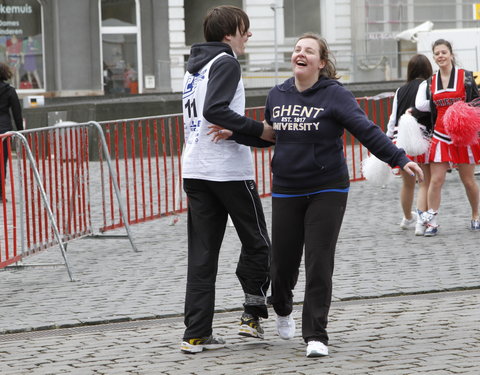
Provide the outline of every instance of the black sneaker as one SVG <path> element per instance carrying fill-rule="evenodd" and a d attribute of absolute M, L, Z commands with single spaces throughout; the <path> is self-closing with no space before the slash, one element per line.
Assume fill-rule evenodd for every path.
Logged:
<path fill-rule="evenodd" d="M 188 339 L 187 341 L 183 341 L 180 348 L 182 352 L 187 353 L 196 353 L 201 352 L 204 350 L 210 350 L 217 349 L 225 347 L 226 344 L 224 340 L 220 338 L 216 338 L 212 335 L 208 337 Z"/>
<path fill-rule="evenodd" d="M 263 339 L 264 337 L 264 331 L 260 323 L 261 318 L 252 316 L 252 315 L 245 313 L 242 314 L 239 331 L 239 335 Z"/>

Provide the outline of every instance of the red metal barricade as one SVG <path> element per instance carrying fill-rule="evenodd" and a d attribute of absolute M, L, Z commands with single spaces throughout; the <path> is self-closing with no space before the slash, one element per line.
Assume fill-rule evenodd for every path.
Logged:
<path fill-rule="evenodd" d="M 48 198 L 49 204 L 55 216 L 63 242 L 87 235 L 92 233 L 92 227 L 89 196 L 89 181 L 88 126 L 72 128 L 59 128 L 53 127 L 37 129 L 23 133 L 27 140 Z M 53 232 L 48 229 L 48 217 L 44 207 L 42 207 L 40 194 L 34 183 L 32 170 L 28 166 L 24 149 L 21 159 L 25 173 L 23 177 L 23 191 L 25 206 L 26 236 L 26 248 L 40 250 L 50 247 L 56 243 Z"/>
<path fill-rule="evenodd" d="M 272 175 L 270 166 L 270 162 L 273 155 L 273 148 L 267 148 L 253 149 L 253 155 L 255 170 L 255 179 L 260 197 L 265 197 L 271 195 L 272 179 Z M 246 116 L 254 119 L 258 121 L 264 121 L 264 107 L 246 108 Z"/>
<path fill-rule="evenodd" d="M 90 142 L 89 138 L 97 136 L 100 146 L 99 154 L 108 165 L 108 173 L 117 203 L 118 208 L 133 249 L 137 251 L 130 234 L 123 206 L 120 197 L 102 129 L 97 123 L 92 122 L 87 124 L 66 124 L 18 132 L 13 132 L 3 135 L 1 139 L 7 147 L 8 153 L 2 149 L 1 159 L 5 153 L 9 156 L 10 188 L 4 184 L 6 175 L 3 163 L 0 172 L 1 182 L 5 186 L 2 207 L 3 234 L 1 238 L 0 268 L 3 268 L 28 256 L 58 244 L 62 252 L 71 280 L 73 280 L 66 258 L 64 243 L 82 237 L 93 234 L 92 211 L 92 195 L 94 198 L 93 207 L 97 208 L 102 204 L 103 191 L 95 187 L 100 185 L 98 180 L 93 182 L 95 194 L 91 195 L 91 175 L 99 178 L 98 168 L 91 172 Z M 16 165 L 12 164 L 11 138 L 17 141 Z M 17 223 L 20 223 L 20 236 Z"/>
<path fill-rule="evenodd" d="M 181 178 L 181 158 L 183 143 L 183 119 L 181 114 L 95 123 L 58 126 L 24 131 L 25 145 L 17 150 L 17 167 L 12 161 L 12 135 L 0 135 L 8 157 L 8 165 L 6 169 L 0 163 L 0 177 L 4 184 L 2 201 L 0 209 L 3 226 L 0 239 L 0 269 L 24 257 L 59 243 L 57 236 L 63 242 L 93 234 L 94 228 L 102 232 L 125 226 L 129 234 L 128 225 L 147 221 L 185 211 L 187 206 Z M 270 163 L 273 152 L 273 148 L 254 149 L 255 178 L 260 196 L 264 197 L 271 194 L 272 177 Z M 344 133 L 344 153 L 350 173 L 351 181 L 362 180 L 361 162 L 369 153 L 351 134 Z M 359 105 L 372 120 L 384 129 L 391 108 L 392 96 L 380 98 L 357 98 Z M 259 121 L 264 120 L 264 107 L 246 109 L 246 115 Z M 87 130 L 93 125 L 98 128 L 97 137 Z M 52 217 L 57 224 L 58 236 L 51 225 Z M 0 162 L 5 157 L 3 146 L 0 150 Z M 33 159 L 27 163 L 27 156 Z"/>
<path fill-rule="evenodd" d="M 185 211 L 187 207 L 185 195 L 182 190 L 181 169 L 181 156 L 183 144 L 183 119 L 181 114 L 112 121 L 100 123 L 105 132 L 106 141 L 115 167 L 117 182 L 121 190 L 122 198 L 126 203 L 128 223 L 134 224 Z M 270 167 L 270 161 L 273 154 L 273 148 L 253 149 L 255 176 L 260 196 L 265 197 L 271 194 L 272 177 Z M 351 134 L 344 133 L 344 153 L 352 181 L 364 180 L 360 165 L 369 153 Z M 122 219 L 116 207 L 110 180 L 102 173 L 101 179 L 105 195 L 102 201 L 103 213 L 103 224 L 99 230 L 106 231 L 123 226 Z M 391 96 L 386 97 L 358 98 L 358 102 L 369 118 L 383 128 L 388 120 L 388 116 L 391 106 Z M 259 121 L 264 120 L 264 107 L 255 107 L 246 109 L 246 115 Z"/>
<path fill-rule="evenodd" d="M 12 153 L 11 136 L 5 135 L 0 135 L 0 190 L 1 194 L 0 201 L 0 220 L 2 223 L 2 229 L 0 233 L 0 269 L 19 261 L 21 258 L 19 251 L 19 243 L 17 214 L 16 206 L 15 183 L 13 176 Z"/>
<path fill-rule="evenodd" d="M 34 157 L 31 150 L 31 146 L 23 135 L 18 132 L 10 132 L 0 136 L 0 140 L 4 146 L 0 154 L 0 183 L 2 187 L 2 208 L 0 216 L 3 226 L 0 236 L 0 269 L 19 262 L 24 258 L 48 247 L 55 243 L 59 244 L 66 267 L 71 280 L 73 280 L 67 260 L 63 241 L 61 237 L 44 189 L 45 180 L 41 179 L 39 172 L 38 163 L 45 160 L 45 158 Z M 18 163 L 12 163 L 12 139 L 16 140 L 17 159 Z M 6 159 L 8 168 L 3 167 Z"/>
<path fill-rule="evenodd" d="M 134 224 L 176 213 L 186 211 L 186 201 L 181 189 L 181 157 L 183 142 L 183 124 L 181 115 L 164 116 L 112 121 L 100 123 L 105 133 L 105 138 L 115 169 L 116 178 L 122 195 L 122 200 L 126 201 L 126 215 L 129 224 Z M 123 221 L 119 214 L 113 194 L 112 182 L 104 172 L 102 167 L 103 161 L 100 157 L 101 179 L 102 189 L 105 193 L 102 201 L 103 221 L 99 231 L 105 231 L 123 226 Z"/>

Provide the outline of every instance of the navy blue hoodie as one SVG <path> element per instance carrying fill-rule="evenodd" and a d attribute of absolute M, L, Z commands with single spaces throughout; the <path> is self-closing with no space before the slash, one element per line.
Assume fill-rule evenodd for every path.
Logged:
<path fill-rule="evenodd" d="M 297 190 L 329 186 L 336 186 L 343 181 L 348 181 L 348 170 L 344 156 L 342 137 L 345 129 L 352 134 L 377 157 L 393 167 L 398 166 L 402 167 L 410 161 L 403 150 L 394 145 L 378 126 L 368 119 L 351 92 L 346 89 L 338 81 L 322 77 L 310 88 L 302 92 L 297 91 L 293 77 L 271 89 L 266 102 L 265 120 L 274 127 L 276 135 L 276 145 L 272 162 L 273 182 L 274 186 Z"/>

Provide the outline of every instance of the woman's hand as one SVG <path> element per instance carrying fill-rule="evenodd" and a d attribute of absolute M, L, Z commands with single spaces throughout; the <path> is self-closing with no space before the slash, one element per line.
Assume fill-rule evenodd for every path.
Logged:
<path fill-rule="evenodd" d="M 207 134 L 208 135 L 213 134 L 212 138 L 212 142 L 216 143 L 221 140 L 226 139 L 227 139 L 233 135 L 233 133 L 231 130 L 225 129 L 217 125 L 208 125 L 209 130 Z"/>
<path fill-rule="evenodd" d="M 274 131 L 272 126 L 270 125 L 264 120 L 263 122 L 264 128 L 264 129 L 260 138 L 266 141 L 268 141 L 274 143 L 275 143 L 275 131 Z"/>
<path fill-rule="evenodd" d="M 408 163 L 404 165 L 403 170 L 412 176 L 416 176 L 418 182 L 423 182 L 424 177 L 422 169 L 419 167 L 417 163 L 413 162 L 408 162 Z"/>

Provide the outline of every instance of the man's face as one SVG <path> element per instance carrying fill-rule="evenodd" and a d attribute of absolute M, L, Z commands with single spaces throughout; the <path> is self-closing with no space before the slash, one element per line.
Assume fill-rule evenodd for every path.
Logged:
<path fill-rule="evenodd" d="M 245 52 L 245 46 L 248 40 L 252 35 L 252 33 L 251 32 L 247 30 L 244 34 L 241 34 L 241 33 L 238 28 L 235 35 L 226 35 L 223 41 L 231 46 L 232 49 L 237 56 L 243 55 Z"/>

